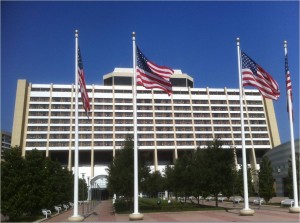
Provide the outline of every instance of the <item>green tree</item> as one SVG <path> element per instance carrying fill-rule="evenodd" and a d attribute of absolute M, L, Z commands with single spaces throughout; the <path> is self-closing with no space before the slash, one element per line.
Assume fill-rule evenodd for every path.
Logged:
<path fill-rule="evenodd" d="M 22 151 L 20 147 L 15 147 L 5 151 L 4 156 L 5 161 L 1 163 L 1 199 L 2 203 L 1 212 L 9 216 L 12 221 L 14 221 L 18 217 L 25 215 L 32 215 L 39 214 L 42 208 L 51 208 L 55 205 L 66 202 L 71 200 L 73 184 L 73 178 L 71 172 L 63 169 L 59 163 L 51 161 L 48 157 L 47 159 L 43 151 L 33 150 L 27 153 L 25 159 L 21 155 Z"/>
<path fill-rule="evenodd" d="M 228 189 L 229 182 L 232 181 L 234 176 L 233 171 L 235 169 L 234 160 L 234 155 L 233 150 L 225 149 L 222 148 L 223 143 L 219 140 L 215 139 L 214 141 L 208 144 L 207 149 L 201 150 L 203 154 L 203 158 L 205 161 L 202 166 L 203 170 L 203 180 L 205 183 L 208 192 L 212 194 L 215 198 L 216 206 L 218 206 L 218 194 Z"/>
<path fill-rule="evenodd" d="M 43 186 L 44 184 L 42 203 L 43 207 L 52 207 L 57 204 L 66 203 L 73 200 L 73 190 L 74 180 L 72 172 L 68 171 L 66 168 L 62 168 L 60 163 L 57 161 L 52 161 L 47 157 L 44 162 L 44 168 L 42 174 L 44 177 Z M 79 184 L 80 187 L 80 181 Z"/>
<path fill-rule="evenodd" d="M 266 201 L 268 203 L 270 199 L 274 196 L 275 196 L 274 184 L 274 180 L 272 172 L 272 167 L 271 162 L 267 156 L 264 156 L 260 164 L 259 181 L 259 190 L 260 196 L 262 196 Z"/>
<path fill-rule="evenodd" d="M 133 164 L 134 158 L 134 149 L 133 151 L 134 144 L 132 136 L 128 135 L 125 140 L 123 148 L 117 151 L 115 156 L 108 169 L 107 168 L 108 174 L 108 189 L 111 193 L 115 193 L 115 194 L 124 196 L 126 201 L 128 201 L 128 205 L 130 205 L 132 200 L 134 187 L 134 162 Z M 143 185 L 143 184 L 148 176 L 149 172 L 149 168 L 143 165 L 142 159 L 139 158 L 138 173 L 139 171 L 139 186 Z"/>
<path fill-rule="evenodd" d="M 169 190 L 167 191 L 173 192 L 177 199 L 177 194 L 175 188 L 176 188 L 175 185 L 176 182 L 175 177 L 174 166 L 167 165 L 165 169 L 164 170 L 164 177 L 163 175 L 164 181 L 163 180 L 164 184 L 164 190 Z"/>
<path fill-rule="evenodd" d="M 164 189 L 164 180 L 160 172 L 159 171 L 155 171 L 155 172 L 149 174 L 149 176 L 145 181 L 145 183 L 146 181 L 145 186 L 146 184 L 144 192 L 148 195 L 152 197 L 157 197 L 158 193 L 158 192 L 162 192 Z"/>
<path fill-rule="evenodd" d="M 292 161 L 290 156 L 290 159 L 288 161 L 288 175 L 285 182 L 285 190 L 287 191 L 288 195 L 289 198 L 293 198 L 293 180 L 292 165 Z M 300 158 L 299 154 L 296 153 L 295 159 L 296 161 L 296 175 L 297 179 L 298 193 L 298 198 L 300 195 L 300 185 L 299 168 Z"/>
<path fill-rule="evenodd" d="M 204 152 L 198 147 L 194 152 L 192 156 L 191 165 L 192 173 L 191 173 L 193 181 L 192 185 L 193 189 L 193 195 L 196 197 L 198 197 L 198 205 L 200 202 L 199 196 L 207 197 L 210 194 L 208 190 L 207 189 L 208 186 L 206 180 L 205 181 L 206 170 L 204 169 L 205 161 L 206 163 Z"/>
<path fill-rule="evenodd" d="M 191 158 L 187 153 L 183 153 L 185 154 L 180 158 L 176 160 L 174 167 L 174 191 L 177 195 L 186 197 L 192 194 L 192 180 L 191 162 Z"/>
<path fill-rule="evenodd" d="M 24 213 L 25 209 L 24 204 L 23 206 L 24 198 L 22 192 L 20 189 L 24 187 L 24 176 L 26 173 L 25 165 L 26 166 L 25 160 L 21 156 L 22 152 L 21 148 L 16 146 L 16 147 L 4 151 L 3 156 L 5 161 L 1 163 L 1 213 L 9 216 L 12 221 L 16 219 L 16 217 L 20 216 Z"/>

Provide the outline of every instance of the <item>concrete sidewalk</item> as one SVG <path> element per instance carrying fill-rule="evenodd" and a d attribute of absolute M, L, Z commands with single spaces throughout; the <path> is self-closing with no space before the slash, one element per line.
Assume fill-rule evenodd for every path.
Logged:
<path fill-rule="evenodd" d="M 251 206 L 250 208 L 255 210 L 255 214 L 252 216 L 240 216 L 239 211 L 243 208 L 242 204 L 233 207 L 232 203 L 223 202 L 225 203 L 219 203 L 219 206 L 227 207 L 232 209 L 225 211 L 197 211 L 175 212 L 164 212 L 148 213 L 144 213 L 144 219 L 140 222 L 300 222 L 299 214 L 295 214 L 289 213 L 288 208 L 282 208 L 274 206 L 262 205 L 259 210 L 257 206 Z M 129 214 L 112 214 L 112 200 L 106 200 L 97 205 L 94 210 L 89 215 L 85 216 L 84 222 L 129 222 Z M 72 216 L 74 210 L 70 210 L 48 219 L 42 222 L 68 222 L 68 217 Z M 214 206 L 214 202 L 205 202 L 206 204 Z"/>

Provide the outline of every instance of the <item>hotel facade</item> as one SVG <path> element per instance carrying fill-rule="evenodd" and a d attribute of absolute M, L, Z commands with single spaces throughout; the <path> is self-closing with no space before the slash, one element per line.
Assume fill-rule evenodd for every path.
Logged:
<path fill-rule="evenodd" d="M 173 87 L 173 94 L 169 96 L 159 89 L 148 90 L 141 86 L 137 86 L 137 113 L 138 145 L 139 153 L 147 154 L 149 166 L 154 170 L 162 170 L 166 164 L 171 164 L 186 151 L 191 151 L 199 147 L 203 149 L 210 140 L 219 139 L 223 141 L 224 149 L 235 149 L 238 164 L 242 164 L 241 127 L 239 89 L 219 88 L 194 88 L 193 78 L 180 70 L 176 70 L 171 79 Z M 103 79 L 104 85 L 87 85 L 87 90 L 90 98 L 91 110 L 87 119 L 79 97 L 79 173 L 83 173 L 91 179 L 108 174 L 105 170 L 113 159 L 117 150 L 122 148 L 126 135 L 133 134 L 133 110 L 132 79 L 133 69 L 127 68 L 115 68 L 112 73 L 104 75 Z M 25 80 L 18 80 L 12 137 L 12 146 L 18 145 L 22 147 L 24 157 L 27 151 L 34 149 L 43 150 L 47 156 L 59 161 L 70 170 L 74 167 L 75 101 L 74 85 L 48 84 L 39 84 L 29 83 Z M 264 99 L 256 89 L 245 89 L 244 111 L 245 137 L 247 156 L 247 163 L 256 168 L 261 158 L 267 151 L 280 144 L 280 140 L 275 113 L 272 100 Z"/>

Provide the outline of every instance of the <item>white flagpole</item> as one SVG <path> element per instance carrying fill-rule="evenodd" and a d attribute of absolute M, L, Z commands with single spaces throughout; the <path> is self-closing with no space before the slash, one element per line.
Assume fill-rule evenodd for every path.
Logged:
<path fill-rule="evenodd" d="M 242 147 L 242 161 L 243 175 L 244 195 L 244 209 L 240 210 L 240 215 L 245 216 L 253 215 L 255 211 L 249 208 L 248 193 L 248 184 L 247 169 L 246 152 L 245 141 L 244 122 L 243 100 L 243 93 L 242 82 L 241 65 L 240 46 L 240 41 L 238 37 L 237 39 L 237 45 L 238 63 L 239 81 L 240 101 L 241 124 Z"/>
<path fill-rule="evenodd" d="M 136 98 L 137 94 L 136 81 L 136 49 L 135 36 L 135 32 L 132 33 L 133 49 L 133 99 L 133 112 L 134 132 L 134 211 L 133 213 L 129 215 L 129 219 L 132 220 L 142 220 L 143 218 L 143 214 L 139 213 L 138 208 L 138 148 L 137 143 L 138 145 L 137 132 L 137 119 Z"/>
<path fill-rule="evenodd" d="M 293 185 L 294 205 L 295 206 L 291 207 L 289 211 L 293 213 L 299 213 L 300 211 L 300 209 L 298 203 L 298 193 L 297 188 L 298 190 L 297 183 L 296 164 L 295 159 L 296 161 L 295 154 L 294 135 L 293 121 L 292 106 L 291 95 L 291 91 L 292 90 L 288 89 L 287 90 L 288 109 L 290 126 L 291 144 L 291 149 L 292 169 L 292 173 Z M 285 57 L 287 54 L 287 41 L 284 41 L 284 43 Z"/>
<path fill-rule="evenodd" d="M 75 152 L 74 171 L 74 203 L 73 216 L 69 217 L 68 220 L 70 221 L 77 222 L 81 221 L 85 218 L 84 217 L 78 214 L 78 184 L 79 170 L 78 165 L 79 167 L 78 161 L 79 157 L 78 152 L 78 30 L 75 30 Z"/>

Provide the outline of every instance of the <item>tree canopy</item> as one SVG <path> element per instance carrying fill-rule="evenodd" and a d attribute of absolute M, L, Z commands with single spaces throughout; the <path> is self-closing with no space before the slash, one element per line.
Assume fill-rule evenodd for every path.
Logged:
<path fill-rule="evenodd" d="M 44 152 L 36 150 L 28 151 L 24 159 L 21 155 L 22 151 L 20 147 L 15 147 L 5 151 L 3 157 L 5 161 L 1 162 L 1 212 L 6 215 L 12 220 L 25 214 L 32 215 L 39 213 L 43 207 L 52 209 L 54 205 L 56 205 L 71 201 L 73 196 L 73 178 L 72 173 L 62 167 L 60 163 L 51 160 L 45 156 Z"/>

